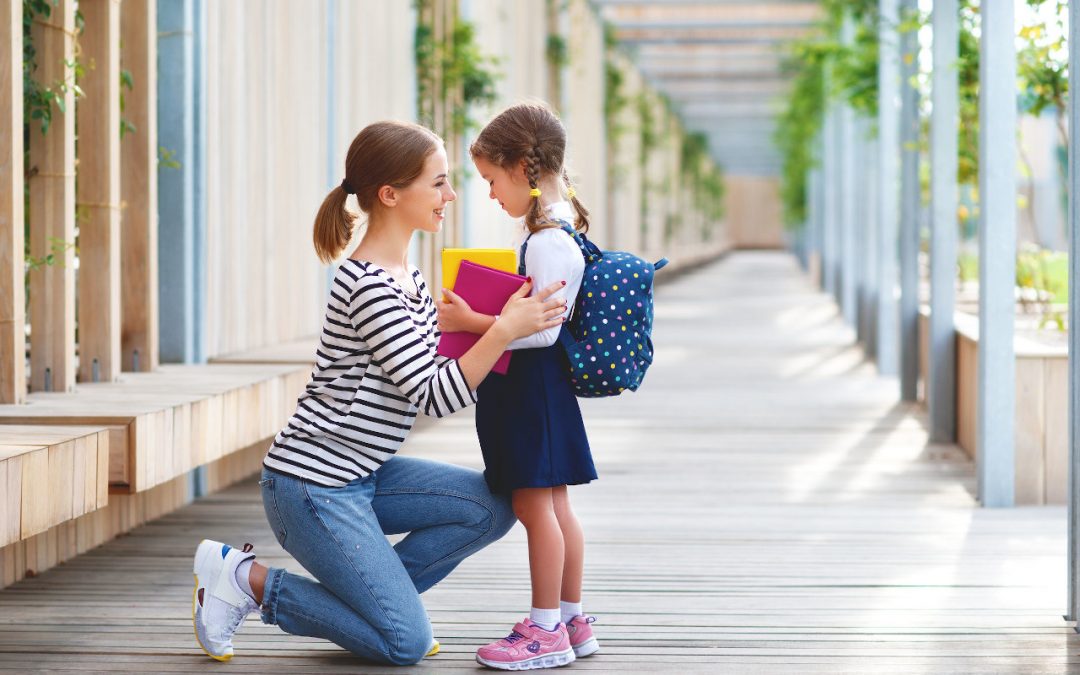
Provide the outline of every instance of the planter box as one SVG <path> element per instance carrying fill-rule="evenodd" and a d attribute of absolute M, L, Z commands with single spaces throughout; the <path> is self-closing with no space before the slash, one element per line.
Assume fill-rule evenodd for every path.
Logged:
<path fill-rule="evenodd" d="M 1067 504 L 1068 448 L 1068 356 L 1065 345 L 1050 345 L 1017 334 L 1014 344 L 1016 354 L 1015 503 L 1019 505 Z M 954 321 L 957 338 L 957 444 L 978 464 L 977 441 L 978 341 L 978 318 L 970 314 L 956 313 Z M 927 374 L 928 321 L 927 308 L 920 313 L 920 367 L 924 393 Z"/>

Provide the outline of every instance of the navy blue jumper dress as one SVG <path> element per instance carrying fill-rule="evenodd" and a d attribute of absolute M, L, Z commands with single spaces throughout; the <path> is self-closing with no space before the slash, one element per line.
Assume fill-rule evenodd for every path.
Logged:
<path fill-rule="evenodd" d="M 490 373 L 479 386 L 475 415 L 477 432 L 485 464 L 484 476 L 493 493 L 506 493 L 519 488 L 550 487 L 588 483 L 597 477 L 578 402 L 571 385 L 567 357 L 561 344 L 557 343 L 547 347 L 514 350 L 506 375 Z M 573 307 L 574 297 L 566 300 Z"/>

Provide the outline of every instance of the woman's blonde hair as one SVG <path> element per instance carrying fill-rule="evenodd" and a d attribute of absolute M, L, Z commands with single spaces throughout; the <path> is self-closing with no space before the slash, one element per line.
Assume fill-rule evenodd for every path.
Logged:
<path fill-rule="evenodd" d="M 352 239 L 358 215 L 346 207 L 346 198 L 355 193 L 360 209 L 369 215 L 378 203 L 377 192 L 383 186 L 405 188 L 421 174 L 426 160 L 442 143 L 442 139 L 428 128 L 412 123 L 393 121 L 379 121 L 366 126 L 351 143 L 346 158 L 345 177 L 340 186 L 333 188 L 324 200 L 315 219 L 313 237 L 316 252 L 322 261 L 328 263 L 337 258 Z"/>
<path fill-rule="evenodd" d="M 481 158 L 509 171 L 515 171 L 520 162 L 524 159 L 526 176 L 531 188 L 537 188 L 539 181 L 546 175 L 560 176 L 569 191 L 570 183 L 564 164 L 566 133 L 562 123 L 552 111 L 540 103 L 521 103 L 506 109 L 487 124 L 469 148 L 472 158 Z M 532 233 L 545 228 L 539 197 L 533 197 L 525 217 L 526 225 Z M 575 196 L 568 196 L 577 213 L 575 228 L 583 232 L 588 231 L 588 211 Z"/>

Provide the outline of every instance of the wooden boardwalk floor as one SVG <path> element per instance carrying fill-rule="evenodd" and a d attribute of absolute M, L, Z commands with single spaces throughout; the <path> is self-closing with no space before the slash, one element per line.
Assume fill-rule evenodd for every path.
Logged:
<path fill-rule="evenodd" d="M 979 509 L 973 501 L 973 467 L 956 447 L 928 445 L 921 410 L 897 403 L 897 382 L 874 375 L 826 297 L 815 291 L 788 256 L 775 253 L 740 253 L 662 286 L 658 293 L 656 361 L 641 392 L 583 404 L 601 480 L 571 491 L 588 536 L 584 607 L 600 618 L 595 626 L 603 651 L 568 668 L 610 672 L 1064 672 L 1080 668 L 1080 641 L 1061 617 L 1065 604 L 1065 511 L 1061 508 Z M 288 635 L 251 617 L 236 638 L 237 656 L 226 666 L 209 661 L 199 650 L 190 631 L 190 557 L 201 536 L 255 544 L 262 561 L 295 567 L 272 540 L 253 480 L 184 508 L 40 576 L 0 592 L 0 670 L 86 670 L 152 672 L 402 672 L 359 663 L 331 644 Z M 474 648 L 505 633 L 529 607 L 524 531 L 519 526 L 503 541 L 472 558 L 424 597 L 444 649 L 416 671 L 475 670 Z M 478 466 L 479 456 L 468 413 L 416 431 L 406 452 Z"/>

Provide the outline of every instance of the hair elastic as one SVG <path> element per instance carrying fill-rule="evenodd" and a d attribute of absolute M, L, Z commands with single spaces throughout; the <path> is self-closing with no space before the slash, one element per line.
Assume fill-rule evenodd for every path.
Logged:
<path fill-rule="evenodd" d="M 576 190 L 572 187 L 567 187 L 566 193 L 568 198 L 572 199 L 576 197 Z"/>
<path fill-rule="evenodd" d="M 352 189 L 350 185 L 347 181 L 347 178 L 343 178 L 343 179 L 340 185 L 341 189 L 343 189 L 347 195 L 355 194 L 354 190 Z"/>
<path fill-rule="evenodd" d="M 537 198 L 541 196 L 541 190 L 538 188 L 532 188 L 529 193 L 530 197 L 532 197 Z"/>

